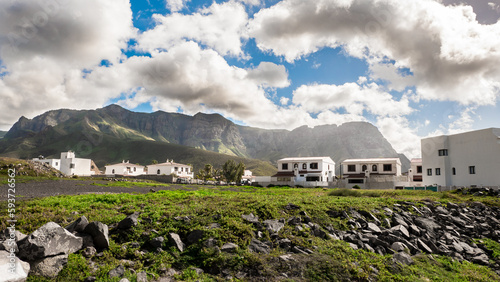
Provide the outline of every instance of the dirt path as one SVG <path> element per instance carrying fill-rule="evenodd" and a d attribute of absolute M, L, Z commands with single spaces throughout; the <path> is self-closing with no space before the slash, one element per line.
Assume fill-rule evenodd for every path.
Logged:
<path fill-rule="evenodd" d="M 163 190 L 195 190 L 203 188 L 205 186 L 189 185 L 181 185 L 171 184 L 168 186 L 142 187 L 126 187 L 104 186 L 92 185 L 92 183 L 97 183 L 104 184 L 108 183 L 107 181 L 85 180 L 55 180 L 33 181 L 25 183 L 16 183 L 15 195 L 17 200 L 27 200 L 35 198 L 62 195 L 76 195 L 94 193 L 137 193 L 141 194 L 150 192 L 151 188 L 156 191 Z M 0 201 L 6 201 L 9 187 L 6 185 L 0 185 Z"/>

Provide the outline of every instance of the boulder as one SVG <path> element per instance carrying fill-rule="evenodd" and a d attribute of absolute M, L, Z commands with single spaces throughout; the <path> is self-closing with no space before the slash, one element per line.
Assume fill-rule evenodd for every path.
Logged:
<path fill-rule="evenodd" d="M 242 215 L 242 218 L 248 222 L 251 223 L 259 223 L 258 217 L 253 215 L 253 213 L 248 214 L 250 215 Z"/>
<path fill-rule="evenodd" d="M 155 238 L 154 238 L 148 241 L 148 245 L 154 249 L 162 248 L 165 240 L 164 237 L 160 236 Z"/>
<path fill-rule="evenodd" d="M 417 217 L 415 220 L 415 224 L 421 228 L 422 228 L 428 231 L 434 232 L 435 230 L 440 228 L 440 225 L 436 223 L 433 219 L 424 217 Z"/>
<path fill-rule="evenodd" d="M 34 275 L 41 276 L 49 278 L 53 278 L 57 276 L 60 271 L 64 268 L 68 261 L 68 254 L 63 254 L 61 255 L 53 256 L 45 258 L 31 262 L 30 267 L 31 265 L 30 275 Z"/>
<path fill-rule="evenodd" d="M 489 265 L 489 259 L 487 255 L 486 254 L 483 254 L 473 257 L 471 261 L 474 263 L 484 265 Z"/>
<path fill-rule="evenodd" d="M 203 238 L 204 234 L 204 231 L 202 230 L 192 230 L 187 237 L 187 242 L 188 244 L 192 244 L 196 243 Z"/>
<path fill-rule="evenodd" d="M 403 236 L 407 239 L 410 238 L 410 235 L 406 227 L 402 225 L 398 225 L 391 228 L 390 231 L 393 232 L 397 233 L 399 235 Z"/>
<path fill-rule="evenodd" d="M 0 272 L 2 275 L 0 280 L 5 281 L 18 282 L 25 281 L 30 271 L 30 267 L 29 263 L 22 261 L 14 255 L 11 255 L 11 253 L 0 249 Z M 16 271 L 12 272 L 10 270 L 14 266 Z"/>
<path fill-rule="evenodd" d="M 264 222 L 264 226 L 265 224 L 267 230 L 271 233 L 276 233 L 280 231 L 284 226 L 284 223 L 281 222 L 277 220 L 265 220 Z"/>
<path fill-rule="evenodd" d="M 403 252 L 409 248 L 403 243 L 401 242 L 395 242 L 391 245 L 391 249 L 392 249 L 397 252 Z"/>
<path fill-rule="evenodd" d="M 185 245 L 181 240 L 179 235 L 175 233 L 169 233 L 168 237 L 169 243 L 175 247 L 181 252 L 183 252 L 185 247 Z"/>
<path fill-rule="evenodd" d="M 381 233 L 381 229 L 375 224 L 370 222 L 368 223 L 367 224 L 366 230 L 370 231 L 371 232 L 377 233 Z"/>
<path fill-rule="evenodd" d="M 238 245 L 237 245 L 233 243 L 226 243 L 221 247 L 221 251 L 224 252 L 232 253 L 236 252 L 237 248 L 238 250 Z"/>
<path fill-rule="evenodd" d="M 83 256 L 87 258 L 93 257 L 97 252 L 97 251 L 94 247 L 90 246 L 88 247 L 86 247 L 83 251 Z"/>
<path fill-rule="evenodd" d="M 393 255 L 393 260 L 396 264 L 397 263 L 405 265 L 410 265 L 414 263 L 414 262 L 410 255 L 404 252 L 400 252 Z"/>
<path fill-rule="evenodd" d="M 89 223 L 89 222 L 85 216 L 81 216 L 76 220 L 64 228 L 67 228 L 65 229 L 72 233 L 75 232 L 83 232 L 85 228 Z"/>
<path fill-rule="evenodd" d="M 269 246 L 260 241 L 256 239 L 252 238 L 248 248 L 249 248 L 250 251 L 257 253 L 268 254 L 270 253 L 270 249 Z"/>
<path fill-rule="evenodd" d="M 292 243 L 289 239 L 285 238 L 280 240 L 279 239 L 278 244 L 281 249 L 287 250 L 286 251 L 290 250 L 291 246 L 292 248 Z"/>
<path fill-rule="evenodd" d="M 140 271 L 142 272 L 137 273 L 137 282 L 148 282 L 147 273 L 144 271 Z"/>
<path fill-rule="evenodd" d="M 35 261 L 50 256 L 74 253 L 82 248 L 83 239 L 75 236 L 65 229 L 53 222 L 49 222 L 33 232 L 33 233 L 18 242 L 19 251 L 18 255 L 20 259 L 28 261 Z"/>
<path fill-rule="evenodd" d="M 118 229 L 128 229 L 138 224 L 138 218 L 140 214 L 139 212 L 134 212 L 133 214 L 129 215 L 124 219 L 119 222 L 117 226 Z"/>
<path fill-rule="evenodd" d="M 107 225 L 100 222 L 95 221 L 90 223 L 85 227 L 84 232 L 92 236 L 93 242 L 95 246 L 98 249 L 105 249 L 109 247 L 108 227 Z"/>
<path fill-rule="evenodd" d="M 111 278 L 118 277 L 122 277 L 124 275 L 125 271 L 125 269 L 123 265 L 119 265 L 119 266 L 113 269 L 108 272 L 108 276 Z"/>

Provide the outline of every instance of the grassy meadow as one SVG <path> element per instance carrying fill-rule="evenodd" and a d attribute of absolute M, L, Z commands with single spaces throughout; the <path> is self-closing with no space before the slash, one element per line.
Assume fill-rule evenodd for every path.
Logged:
<path fill-rule="evenodd" d="M 17 230 L 29 234 L 47 222 L 53 221 L 64 227 L 83 214 L 91 221 L 100 221 L 109 225 L 119 222 L 129 214 L 140 211 L 139 224 L 126 232 L 110 233 L 110 248 L 88 260 L 79 252 L 70 255 L 68 263 L 55 279 L 29 276 L 28 281 L 82 281 L 90 275 L 97 277 L 98 281 L 120 281 L 119 277 L 110 279 L 107 272 L 125 262 L 126 270 L 125 276 L 131 281 L 136 281 L 136 272 L 145 271 L 157 279 L 165 269 L 173 268 L 179 271 L 175 278 L 182 281 L 219 281 L 221 276 L 213 273 L 228 273 L 237 281 L 246 281 L 252 278 L 237 275 L 242 271 L 256 274 L 268 281 L 287 280 L 281 273 L 300 272 L 304 281 L 494 281 L 500 279 L 490 268 L 466 262 L 460 262 L 438 255 L 420 255 L 414 258 L 416 262 L 411 266 L 393 265 L 391 255 L 383 256 L 363 250 L 353 250 L 345 241 L 321 239 L 310 234 L 309 230 L 298 231 L 288 224 L 279 232 L 281 238 L 288 238 L 296 245 L 315 250 L 311 255 L 294 255 L 295 260 L 285 265 L 277 258 L 287 252 L 275 247 L 269 255 L 258 254 L 248 251 L 248 246 L 257 229 L 242 219 L 241 215 L 252 213 L 262 221 L 268 219 L 287 219 L 304 210 L 311 217 L 312 222 L 340 230 L 348 230 L 346 220 L 330 217 L 326 211 L 353 209 L 371 211 L 380 219 L 386 216 L 380 210 L 384 207 L 390 207 L 401 201 L 413 201 L 430 200 L 443 203 L 452 202 L 457 203 L 479 201 L 489 205 L 500 206 L 499 198 L 469 196 L 451 192 L 401 191 L 391 190 L 375 191 L 332 189 L 311 189 L 282 187 L 266 188 L 225 186 L 219 187 L 199 186 L 199 189 L 183 189 L 181 184 L 177 189 L 140 194 L 94 194 L 51 197 L 17 202 Z M 181 253 L 174 248 L 158 253 L 142 253 L 130 243 L 137 242 L 141 245 L 150 239 L 173 232 L 177 233 L 183 238 L 196 229 L 204 230 L 203 239 L 189 246 Z M 229 241 L 240 246 L 236 253 L 220 253 L 204 247 L 203 241 L 209 238 L 215 238 L 220 246 Z M 1 219 L 0 228 L 6 228 L 6 207 L 0 213 Z M 488 242 L 493 250 L 500 251 L 498 242 Z M 292 210 L 284 208 L 291 202 L 301 208 Z M 269 232 L 263 231 L 264 240 L 271 240 Z M 193 267 L 205 270 L 203 274 L 197 274 Z M 213 223 L 219 223 L 219 228 L 206 228 Z M 190 218 L 186 221 L 173 219 L 178 216 Z M 109 185 L 131 185 L 114 182 Z"/>

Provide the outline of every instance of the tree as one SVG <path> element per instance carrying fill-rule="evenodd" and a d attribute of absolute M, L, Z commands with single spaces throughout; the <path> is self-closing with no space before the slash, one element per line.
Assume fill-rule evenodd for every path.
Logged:
<path fill-rule="evenodd" d="M 152 160 L 152 164 L 158 164 L 158 161 L 154 159 Z"/>
<path fill-rule="evenodd" d="M 239 182 L 244 173 L 245 167 L 244 162 L 240 162 L 237 166 L 234 160 L 229 160 L 224 163 L 224 164 L 222 168 L 222 174 L 228 183 L 229 182 Z"/>
<path fill-rule="evenodd" d="M 214 177 L 213 166 L 210 164 L 206 164 L 203 169 L 200 169 L 197 175 L 197 178 L 205 180 L 205 181 L 213 178 Z"/>

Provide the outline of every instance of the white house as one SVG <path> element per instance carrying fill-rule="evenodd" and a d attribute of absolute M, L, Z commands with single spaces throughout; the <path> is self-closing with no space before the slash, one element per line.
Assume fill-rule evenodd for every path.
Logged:
<path fill-rule="evenodd" d="M 190 165 L 186 165 L 173 162 L 173 160 L 168 160 L 164 163 L 148 165 L 147 168 L 147 174 L 152 175 L 170 175 L 174 173 L 180 178 L 186 178 L 191 179 L 194 177 L 192 168 Z"/>
<path fill-rule="evenodd" d="M 489 128 L 486 129 L 451 135 L 446 135 L 422 139 L 421 141 L 423 176 L 423 185 L 437 185 L 450 187 L 457 186 L 481 186 L 500 187 L 500 128 Z"/>
<path fill-rule="evenodd" d="M 32 160 L 36 161 L 49 164 L 53 167 L 59 170 L 64 174 L 68 176 L 76 175 L 79 176 L 89 176 L 95 174 L 95 168 L 90 159 L 76 158 L 75 153 L 71 151 L 66 152 L 62 152 L 60 159 L 47 159 L 35 158 Z"/>
<path fill-rule="evenodd" d="M 242 182 L 251 183 L 255 181 L 254 179 L 255 179 L 252 173 L 252 171 L 248 170 L 244 170 L 244 173 L 241 180 Z"/>
<path fill-rule="evenodd" d="M 342 162 L 341 167 L 342 176 L 347 179 L 346 187 L 351 188 L 356 185 L 361 188 L 380 189 L 394 188 L 398 182 L 406 182 L 406 177 L 401 179 L 401 162 L 399 158 L 369 158 L 365 159 L 347 159 Z"/>
<path fill-rule="evenodd" d="M 285 158 L 277 161 L 278 168 L 278 172 L 271 177 L 271 182 L 291 186 L 300 185 L 305 187 L 318 186 L 327 186 L 329 182 L 333 182 L 335 179 L 335 162 L 329 157 L 294 157 L 290 158 Z"/>
<path fill-rule="evenodd" d="M 420 158 L 414 158 L 412 159 L 411 160 L 411 164 L 410 168 L 408 172 L 408 181 L 411 183 L 415 182 L 414 185 L 417 183 L 422 183 L 423 181 L 423 172 L 422 159 Z"/>
<path fill-rule="evenodd" d="M 133 164 L 129 163 L 129 161 L 122 161 L 122 163 L 119 163 L 111 165 L 105 166 L 105 174 L 108 175 L 116 175 L 135 176 L 145 174 L 144 169 L 145 171 L 145 167 L 141 165 Z"/>

